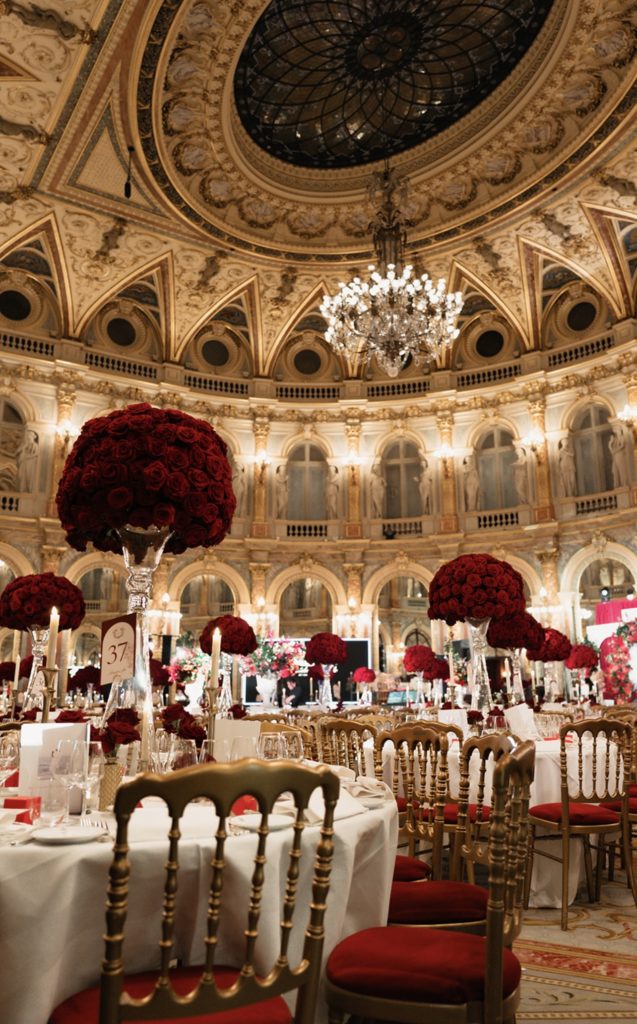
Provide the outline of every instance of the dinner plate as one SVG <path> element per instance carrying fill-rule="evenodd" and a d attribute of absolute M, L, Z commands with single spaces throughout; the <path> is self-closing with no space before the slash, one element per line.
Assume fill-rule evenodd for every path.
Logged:
<path fill-rule="evenodd" d="M 86 827 L 78 825 L 60 826 L 39 829 L 33 832 L 32 837 L 34 841 L 52 845 L 65 844 L 86 843 L 100 839 L 106 831 L 93 827 Z"/>
<path fill-rule="evenodd" d="M 256 832 L 259 828 L 261 823 L 262 817 L 260 813 L 247 813 L 242 815 L 232 816 L 227 820 L 235 826 Z M 295 819 L 290 815 L 271 813 L 268 818 L 268 826 L 270 831 L 274 831 L 284 829 L 293 825 Z"/>

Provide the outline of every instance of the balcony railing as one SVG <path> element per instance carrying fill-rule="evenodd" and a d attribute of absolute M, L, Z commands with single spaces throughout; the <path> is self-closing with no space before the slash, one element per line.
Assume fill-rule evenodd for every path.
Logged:
<path fill-rule="evenodd" d="M 575 501 L 575 512 L 576 516 L 581 516 L 616 510 L 618 507 L 618 497 L 616 493 L 612 492 L 607 492 L 599 495 L 577 498 Z"/>
<path fill-rule="evenodd" d="M 318 521 L 310 522 L 306 521 L 304 522 L 288 522 L 286 525 L 286 536 L 289 538 L 307 538 L 312 539 L 327 538 L 328 534 L 328 525 L 327 521 Z"/>

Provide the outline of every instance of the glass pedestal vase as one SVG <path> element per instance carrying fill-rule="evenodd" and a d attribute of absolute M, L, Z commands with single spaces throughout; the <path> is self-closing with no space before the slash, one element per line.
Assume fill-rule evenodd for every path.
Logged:
<path fill-rule="evenodd" d="M 217 700 L 217 717 L 226 718 L 229 716 L 230 710 L 234 702 L 232 692 L 230 676 L 224 670 L 222 684 L 219 688 Z"/>
<path fill-rule="evenodd" d="M 514 648 L 511 653 L 512 669 L 512 679 L 513 703 L 519 703 L 524 702 L 524 692 L 521 669 L 521 648 Z"/>
<path fill-rule="evenodd" d="M 137 710 L 140 720 L 138 727 L 141 735 L 139 770 L 144 771 L 149 768 L 153 737 L 153 722 L 152 689 L 149 660 L 149 634 L 148 611 L 152 597 L 153 576 L 171 532 L 169 527 L 150 527 L 146 529 L 127 525 L 117 530 L 122 544 L 124 561 L 127 572 L 126 585 L 128 596 L 128 613 L 134 615 L 134 659 L 119 679 L 114 677 L 103 718 L 104 723 L 117 708 L 131 707 Z"/>
<path fill-rule="evenodd" d="M 117 790 L 123 778 L 124 770 L 124 765 L 120 763 L 116 754 L 106 756 L 100 781 L 98 804 L 99 811 L 107 811 L 113 804 Z"/>
<path fill-rule="evenodd" d="M 269 709 L 275 707 L 275 702 L 277 687 L 277 677 L 271 673 L 257 676 L 257 681 L 256 686 L 257 692 L 262 698 L 263 707 Z"/>
<path fill-rule="evenodd" d="M 40 671 L 43 665 L 47 649 L 49 633 L 48 627 L 44 628 L 33 626 L 28 629 L 30 630 L 33 661 L 21 709 L 23 712 L 42 707 L 44 698 L 44 678 Z"/>
<path fill-rule="evenodd" d="M 419 711 L 423 710 L 426 704 L 426 699 L 424 679 L 422 672 L 418 672 L 415 677 L 416 685 L 415 700 L 415 704 Z"/>
<path fill-rule="evenodd" d="M 317 698 L 317 703 L 322 707 L 326 709 L 331 709 L 333 699 L 331 682 L 332 670 L 332 666 L 323 665 L 323 676 L 319 684 Z"/>
<path fill-rule="evenodd" d="M 472 708 L 480 711 L 486 719 L 491 707 L 491 691 L 486 662 L 487 641 L 486 636 L 491 618 L 480 619 L 466 618 L 469 632 L 473 686 Z"/>

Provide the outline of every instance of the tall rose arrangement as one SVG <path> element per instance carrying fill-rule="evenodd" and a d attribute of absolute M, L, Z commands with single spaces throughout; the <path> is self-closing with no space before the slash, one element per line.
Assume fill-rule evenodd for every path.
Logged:
<path fill-rule="evenodd" d="M 505 649 L 525 648 L 536 649 L 542 646 L 546 629 L 529 613 L 525 611 L 503 619 L 495 619 L 490 623 L 487 633 L 487 640 L 491 647 Z"/>
<path fill-rule="evenodd" d="M 171 531 L 164 550 L 179 554 L 188 548 L 218 544 L 228 532 L 236 505 L 226 444 L 208 423 L 174 409 L 157 409 L 145 402 L 87 421 L 67 458 L 59 483 L 56 500 L 60 520 L 70 546 L 83 551 L 90 540 L 98 550 L 122 552 L 122 543 L 117 531 L 127 525 L 144 529 L 152 527 Z"/>
<path fill-rule="evenodd" d="M 221 639 L 221 651 L 226 654 L 246 656 L 255 651 L 258 645 L 256 636 L 253 629 L 248 622 L 239 616 L 223 615 L 212 619 L 208 622 L 200 636 L 199 640 L 201 648 L 205 653 L 210 655 L 212 651 L 212 638 L 215 628 L 220 629 Z"/>
<path fill-rule="evenodd" d="M 425 677 L 430 679 L 436 677 L 431 674 L 435 667 L 436 657 L 433 651 L 429 646 L 421 644 L 414 644 L 406 649 L 403 659 L 403 665 L 405 670 L 408 674 L 415 673 L 422 673 Z"/>
<path fill-rule="evenodd" d="M 353 673 L 353 682 L 356 683 L 369 685 L 375 682 L 376 677 L 376 673 L 373 669 L 363 666 L 358 666 Z"/>
<path fill-rule="evenodd" d="M 566 667 L 570 669 L 594 669 L 598 663 L 598 653 L 596 649 L 593 645 L 585 643 L 580 643 L 572 646 L 569 654 L 565 661 Z"/>
<path fill-rule="evenodd" d="M 447 680 L 450 676 L 450 671 L 449 664 L 446 658 L 440 656 L 436 656 L 432 667 L 433 679 Z M 458 677 L 455 664 L 454 663 L 454 673 L 457 679 Z"/>
<path fill-rule="evenodd" d="M 331 664 L 339 664 L 347 660 L 347 646 L 344 640 L 332 632 L 318 632 L 307 643 L 305 649 L 305 660 L 310 663 Z"/>
<path fill-rule="evenodd" d="M 531 661 L 540 661 L 544 662 L 563 661 L 569 656 L 571 649 L 571 643 L 567 636 L 558 630 L 549 627 L 545 629 L 544 639 L 541 645 L 537 648 L 527 648 L 527 658 Z"/>
<path fill-rule="evenodd" d="M 81 590 L 63 576 L 57 576 L 51 572 L 19 576 L 7 585 L 0 596 L 0 626 L 13 629 L 26 630 L 34 627 L 44 629 L 49 626 L 52 608 L 56 607 L 60 615 L 59 630 L 76 629 L 83 620 L 85 613 L 85 604 Z"/>
<path fill-rule="evenodd" d="M 507 563 L 487 554 L 472 554 L 461 556 L 441 566 L 432 579 L 429 590 L 429 603 L 428 614 L 430 619 L 444 619 L 449 626 L 467 619 L 483 620 L 493 618 L 499 619 L 516 614 L 524 610 L 525 602 L 522 576 Z"/>

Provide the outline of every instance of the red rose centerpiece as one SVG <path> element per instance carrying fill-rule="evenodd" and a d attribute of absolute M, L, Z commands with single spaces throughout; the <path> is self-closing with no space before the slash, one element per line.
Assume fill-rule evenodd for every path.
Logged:
<path fill-rule="evenodd" d="M 372 704 L 372 687 L 376 678 L 376 674 L 373 669 L 363 666 L 358 666 L 353 673 L 353 681 L 356 685 L 359 696 L 359 701 L 364 704 Z"/>
<path fill-rule="evenodd" d="M 320 632 L 313 635 L 306 645 L 305 652 L 305 659 L 309 664 L 316 663 L 321 664 L 323 671 L 323 680 L 319 688 L 318 703 L 326 707 L 330 707 L 332 701 L 331 680 L 332 670 L 335 665 L 345 662 L 347 658 L 347 646 L 344 640 L 330 632 Z"/>
<path fill-rule="evenodd" d="M 207 423 L 174 409 L 157 409 L 143 402 L 88 421 L 84 426 L 65 463 L 56 498 L 60 520 L 72 547 L 84 551 L 89 540 L 98 550 L 123 552 L 127 570 L 128 610 L 137 614 L 134 674 L 112 684 L 106 716 L 116 707 L 133 704 L 142 712 L 142 768 L 148 765 L 150 735 L 152 730 L 152 708 L 148 658 L 148 631 L 146 618 L 152 587 L 152 577 L 164 549 L 175 554 L 197 546 L 209 547 L 218 544 L 228 532 L 236 505 L 226 444 Z"/>
<path fill-rule="evenodd" d="M 524 701 L 524 692 L 521 673 L 521 649 L 532 650 L 540 647 L 544 639 L 545 629 L 530 613 L 525 611 L 503 619 L 495 619 L 491 621 L 487 631 L 487 641 L 491 647 L 504 649 L 511 651 L 513 671 L 513 693 Z"/>
<path fill-rule="evenodd" d="M 435 668 L 436 656 L 429 646 L 421 644 L 414 644 L 406 649 L 403 660 L 403 666 L 407 673 L 416 675 L 416 705 L 423 706 L 428 696 L 425 692 L 424 679 L 432 680 Z"/>
<path fill-rule="evenodd" d="M 491 619 L 499 620 L 521 613 L 525 606 L 523 580 L 520 574 L 507 563 L 487 554 L 473 554 L 461 556 L 443 565 L 435 574 L 429 587 L 429 619 L 443 619 L 450 627 L 460 620 L 468 624 L 471 648 L 473 688 L 472 704 L 484 713 L 490 705 L 490 689 L 485 656 L 487 642 L 486 635 Z"/>
<path fill-rule="evenodd" d="M 575 698 L 581 698 L 583 691 L 582 684 L 587 674 L 598 666 L 599 657 L 597 649 L 591 644 L 586 642 L 572 645 L 571 650 L 565 662 L 565 666 L 570 670 L 573 682 L 571 696 Z"/>
<path fill-rule="evenodd" d="M 215 630 L 219 629 L 222 675 L 221 691 L 217 699 L 216 712 L 223 717 L 227 717 L 231 707 L 238 696 L 238 656 L 244 657 L 254 652 L 258 645 L 256 636 L 251 625 L 241 617 L 230 615 L 221 615 L 209 621 L 200 636 L 199 643 L 205 654 L 213 654 L 213 635 Z M 211 673 L 211 684 L 215 685 L 214 681 Z M 232 677 L 235 681 L 233 694 Z"/>
<path fill-rule="evenodd" d="M 138 727 L 140 723 L 140 715 L 134 707 L 116 709 L 111 713 L 100 729 L 91 729 L 91 739 L 101 742 L 105 758 L 104 770 L 100 784 L 99 801 L 99 810 L 105 810 L 112 805 L 118 787 L 124 773 L 124 765 L 119 763 L 119 748 L 143 739 Z"/>
<path fill-rule="evenodd" d="M 85 605 L 81 590 L 65 578 L 49 572 L 18 577 L 7 585 L 0 596 L 0 626 L 20 630 L 29 630 L 31 637 L 33 656 L 23 709 L 29 710 L 41 702 L 43 693 L 38 672 L 43 664 L 49 638 L 49 628 L 53 608 L 57 609 L 60 630 L 77 629 L 85 616 Z M 50 642 L 55 646 L 54 637 Z"/>
<path fill-rule="evenodd" d="M 540 661 L 544 664 L 562 662 L 569 656 L 572 646 L 568 637 L 558 630 L 548 627 L 545 631 L 544 640 L 538 648 L 532 649 L 527 649 L 527 658 L 531 661 Z M 546 699 L 554 699 L 558 696 L 555 690 L 557 682 L 554 676 L 545 674 L 544 678 Z"/>

